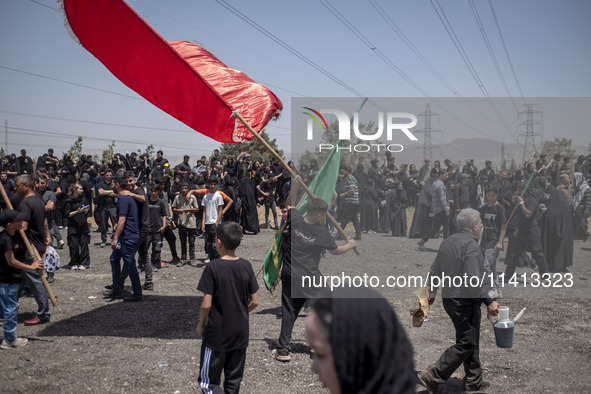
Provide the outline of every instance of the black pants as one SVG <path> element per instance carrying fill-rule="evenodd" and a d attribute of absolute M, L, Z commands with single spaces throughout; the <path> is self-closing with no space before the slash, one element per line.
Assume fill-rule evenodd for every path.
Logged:
<path fill-rule="evenodd" d="M 150 244 L 152 249 L 151 256 L 151 264 L 155 267 L 159 268 L 161 261 L 161 252 L 163 241 L 163 233 L 158 232 L 150 234 Z"/>
<path fill-rule="evenodd" d="M 541 233 L 539 229 L 535 229 L 526 234 L 519 233 L 514 238 L 510 253 L 506 257 L 506 262 L 507 266 L 505 272 L 505 281 L 509 281 L 515 272 L 518 262 L 519 257 L 528 247 L 532 256 L 539 268 L 539 272 L 541 275 L 547 273 L 548 269 L 543 252 L 541 241 Z"/>
<path fill-rule="evenodd" d="M 239 393 L 240 386 L 244 371 L 246 356 L 246 349 L 240 349 L 228 351 L 216 351 L 202 344 L 200 359 L 200 374 L 198 380 L 203 393 L 226 394 Z M 224 388 L 220 387 L 222 370 L 224 374 Z"/>
<path fill-rule="evenodd" d="M 67 241 L 69 249 L 70 258 L 69 267 L 81 265 L 87 268 L 90 266 L 89 248 L 90 238 L 90 233 L 78 233 L 76 234 L 69 234 L 67 237 Z"/>
<path fill-rule="evenodd" d="M 281 299 L 282 317 L 280 334 L 278 344 L 277 351 L 281 353 L 290 353 L 290 345 L 293 327 L 300 311 L 306 302 L 307 298 L 291 298 L 291 279 L 286 280 L 282 280 L 282 292 Z"/>
<path fill-rule="evenodd" d="M 176 245 L 176 237 L 173 230 L 170 226 L 166 226 L 163 236 L 166 240 L 169 246 L 173 259 L 177 259 L 178 255 Z"/>
<path fill-rule="evenodd" d="M 344 230 L 347 224 L 348 224 L 350 220 L 353 224 L 355 231 L 356 237 L 361 236 L 361 228 L 358 216 L 360 206 L 352 204 L 345 203 L 342 214 L 340 226 Z"/>
<path fill-rule="evenodd" d="M 441 211 L 433 217 L 432 226 L 430 230 L 426 232 L 422 239 L 423 244 L 427 242 L 431 238 L 435 236 L 439 231 L 442 225 L 443 227 L 443 239 L 447 238 L 449 235 L 449 218 L 445 211 Z"/>
<path fill-rule="evenodd" d="M 101 242 L 106 244 L 107 240 L 108 221 L 110 220 L 112 228 L 117 223 L 116 212 L 116 208 L 114 207 L 112 208 L 101 208 L 99 211 L 100 215 L 99 227 L 101 234 Z"/>
<path fill-rule="evenodd" d="M 456 333 L 456 344 L 450 347 L 443 353 L 438 361 L 432 365 L 423 373 L 423 377 L 427 380 L 440 384 L 448 380 L 458 367 L 459 368 L 463 363 L 466 379 L 466 386 L 473 387 L 479 387 L 482 381 L 482 373 L 481 364 L 479 358 L 479 341 L 481 316 L 480 303 L 476 303 L 471 305 L 460 305 L 457 299 L 443 298 L 443 304 L 444 308 L 454 325 Z"/>
<path fill-rule="evenodd" d="M 216 235 L 216 230 L 217 228 L 215 224 L 205 224 L 205 231 L 204 235 L 205 241 L 204 249 L 207 254 L 209 259 L 212 260 L 219 258 L 220 256 L 215 245 Z"/>
<path fill-rule="evenodd" d="M 195 244 L 196 230 L 191 228 L 187 228 L 183 226 L 179 225 L 178 228 L 181 247 L 181 258 L 186 261 L 187 257 L 187 241 L 189 245 L 189 259 L 195 259 Z"/>

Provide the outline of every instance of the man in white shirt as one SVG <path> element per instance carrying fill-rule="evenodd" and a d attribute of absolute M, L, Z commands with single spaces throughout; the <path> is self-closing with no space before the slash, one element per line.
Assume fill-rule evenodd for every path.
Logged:
<path fill-rule="evenodd" d="M 216 230 L 222 218 L 222 210 L 224 203 L 223 198 L 219 192 L 217 192 L 218 178 L 213 177 L 208 181 L 209 191 L 204 197 L 201 204 L 204 208 L 203 211 L 202 230 L 204 234 L 205 242 L 205 251 L 208 255 L 208 258 L 203 262 L 208 263 L 213 260 L 220 257 L 215 246 Z"/>

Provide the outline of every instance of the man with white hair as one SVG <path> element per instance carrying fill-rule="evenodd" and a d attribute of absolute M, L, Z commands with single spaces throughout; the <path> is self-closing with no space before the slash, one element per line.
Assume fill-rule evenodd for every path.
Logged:
<path fill-rule="evenodd" d="M 453 322 L 456 332 L 456 344 L 448 348 L 442 355 L 439 360 L 417 375 L 417 382 L 431 392 L 436 392 L 438 385 L 447 381 L 455 371 L 463 364 L 465 372 L 464 384 L 466 391 L 478 391 L 490 385 L 482 379 L 482 371 L 479 355 L 479 340 L 482 302 L 486 305 L 488 314 L 496 316 L 500 305 L 489 297 L 490 283 L 485 283 L 475 286 L 469 279 L 473 277 L 482 278 L 484 274 L 484 256 L 478 241 L 483 229 L 483 224 L 479 212 L 470 208 L 461 210 L 457 217 L 458 232 L 451 235 L 442 242 L 429 274 L 431 282 L 430 287 L 429 304 L 433 304 L 439 285 L 443 285 L 442 296 L 444 309 Z M 452 278 L 450 282 L 442 279 L 443 275 Z M 461 285 L 457 277 L 462 279 Z"/>

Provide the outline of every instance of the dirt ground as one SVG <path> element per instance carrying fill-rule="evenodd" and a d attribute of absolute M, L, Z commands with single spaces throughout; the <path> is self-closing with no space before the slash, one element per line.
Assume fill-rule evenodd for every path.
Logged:
<path fill-rule="evenodd" d="M 21 298 L 17 334 L 29 339 L 28 347 L 1 351 L 0 393 L 193 393 L 199 391 L 198 379 L 200 340 L 195 332 L 202 295 L 195 289 L 204 267 L 167 267 L 154 274 L 155 291 L 145 293 L 145 300 L 138 304 L 103 300 L 104 285 L 110 284 L 109 248 L 102 249 L 93 243 L 100 242 L 100 234 L 93 232 L 91 244 L 91 269 L 84 271 L 59 270 L 52 288 L 58 299 L 58 306 L 52 308 L 51 323 L 28 327 L 21 322 L 34 316 L 36 304 L 33 298 Z M 524 306 L 528 310 L 516 327 L 515 345 L 512 349 L 496 348 L 492 326 L 483 317 L 481 333 L 481 356 L 486 380 L 491 383 L 488 393 L 591 393 L 591 325 L 589 291 L 591 244 L 576 241 L 574 265 L 570 270 L 573 275 L 573 286 L 567 289 L 527 289 L 523 292 L 507 289 L 500 304 L 511 307 L 511 318 Z M 250 339 L 242 388 L 243 393 L 326 393 L 310 369 L 310 352 L 305 340 L 303 313 L 294 327 L 292 360 L 289 364 L 276 361 L 270 355 L 279 334 L 280 290 L 270 295 L 259 276 L 261 306 L 252 313 Z M 426 252 L 415 252 L 416 240 L 378 234 L 365 234 L 359 243 L 360 255 L 331 256 L 320 263 L 323 273 L 337 273 L 344 270 L 358 271 L 361 267 L 382 278 L 388 275 L 427 274 L 441 240 L 429 240 Z M 414 346 L 416 369 L 422 369 L 436 361 L 442 352 L 455 341 L 453 327 L 438 299 L 432 308 L 430 318 L 421 328 L 413 328 L 409 311 L 417 306 L 417 300 L 408 287 L 389 298 Z M 257 236 L 245 236 L 237 253 L 252 262 L 255 272 L 259 269 L 273 236 L 273 230 L 264 230 Z M 461 370 L 439 389 L 443 393 L 461 393 Z M 196 241 L 197 257 L 204 260 L 203 239 Z M 68 263 L 68 252 L 66 248 L 60 251 L 63 266 Z M 162 259 L 169 262 L 171 255 L 165 245 Z M 519 269 L 517 273 L 530 273 L 525 269 Z"/>

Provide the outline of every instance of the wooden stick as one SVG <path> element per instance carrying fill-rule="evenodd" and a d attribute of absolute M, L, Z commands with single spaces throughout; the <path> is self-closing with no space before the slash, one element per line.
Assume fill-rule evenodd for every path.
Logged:
<path fill-rule="evenodd" d="M 39 274 L 40 277 L 49 297 L 51 301 L 53 306 L 57 306 L 57 300 L 56 300 L 49 284 L 43 274 Z M 36 256 L 32 246 L 29 241 L 23 229 L 19 229 L 19 233 L 24 242 L 28 252 L 34 259 Z M 10 209 L 14 209 L 3 186 L 0 185 L 0 191 L 1 193 L 7 208 Z"/>
<path fill-rule="evenodd" d="M 293 180 L 297 177 L 297 173 L 291 169 L 279 154 L 257 133 L 239 113 L 234 112 L 234 114 L 259 142 L 261 142 L 263 145 L 283 167 L 288 170 Z M 333 217 L 327 212 L 326 216 L 329 220 L 334 226 L 339 234 L 348 242 L 349 238 L 344 231 Z M 316 198 L 312 191 L 302 182 L 301 186 L 308 195 L 312 198 Z M 356 246 L 353 250 L 360 256 L 360 252 Z"/>

